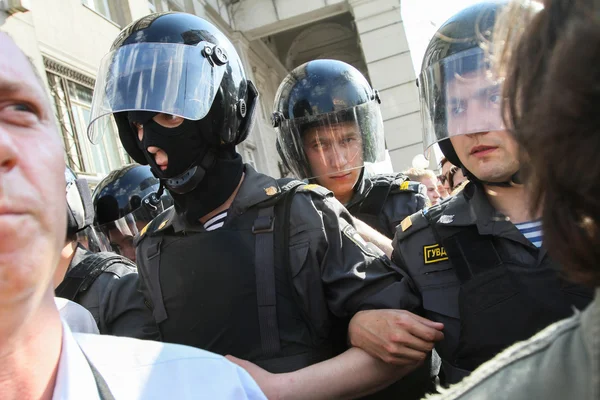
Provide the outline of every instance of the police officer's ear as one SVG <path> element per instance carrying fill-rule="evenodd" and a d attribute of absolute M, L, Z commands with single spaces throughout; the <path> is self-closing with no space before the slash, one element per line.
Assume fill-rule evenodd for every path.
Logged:
<path fill-rule="evenodd" d="M 254 126 L 256 111 L 259 97 L 259 93 L 256 87 L 251 80 L 246 80 L 247 86 L 247 99 L 245 103 L 239 102 L 238 105 L 238 114 L 243 118 L 239 128 L 237 139 L 235 144 L 237 145 L 245 140 Z"/>

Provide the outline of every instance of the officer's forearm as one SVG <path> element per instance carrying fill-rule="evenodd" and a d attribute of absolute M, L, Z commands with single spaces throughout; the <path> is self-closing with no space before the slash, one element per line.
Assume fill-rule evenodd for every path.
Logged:
<path fill-rule="evenodd" d="M 307 399 L 351 399 L 361 397 L 373 393 L 386 387 L 398 380 L 416 368 L 417 364 L 401 367 L 390 365 L 372 357 L 362 350 L 357 348 L 352 348 L 336 357 L 290 373 L 280 374 L 278 378 L 278 398 L 284 400 Z"/>
<path fill-rule="evenodd" d="M 376 230 L 364 222 L 358 219 L 353 217 L 353 221 L 357 231 L 365 241 L 372 243 L 379 248 L 390 258 L 391 258 L 393 250 L 392 245 L 392 241 L 387 237 Z"/>

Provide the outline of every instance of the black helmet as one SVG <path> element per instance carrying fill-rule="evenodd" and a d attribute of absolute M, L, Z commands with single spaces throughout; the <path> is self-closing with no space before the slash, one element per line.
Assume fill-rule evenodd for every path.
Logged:
<path fill-rule="evenodd" d="M 78 232 L 83 230 L 94 222 L 94 214 L 90 191 L 89 187 L 86 180 L 77 178 L 76 174 L 67 166 L 65 169 L 67 207 L 68 208 L 67 217 L 68 221 L 67 228 L 67 236 L 71 237 Z"/>
<path fill-rule="evenodd" d="M 65 168 L 67 211 L 67 241 L 77 241 L 81 243 L 92 252 L 106 251 L 109 248 L 107 239 L 93 228 L 94 216 L 92 198 L 88 184 L 85 179 L 78 178 L 74 172 L 68 166 Z"/>
<path fill-rule="evenodd" d="M 334 125 L 347 122 L 352 123 L 357 127 L 357 138 L 360 142 L 356 149 L 356 154 L 352 154 L 346 169 L 359 168 L 366 162 L 374 162 L 383 160 L 385 153 L 385 146 L 383 130 L 383 123 L 379 107 L 380 100 L 377 91 L 373 90 L 363 75 L 352 66 L 338 60 L 315 60 L 304 64 L 293 70 L 282 82 L 275 97 L 274 111 L 272 121 L 277 133 L 276 147 L 283 162 L 297 177 L 302 179 L 318 177 L 316 171 L 311 170 L 305 150 L 304 136 L 309 129 L 320 128 L 319 138 L 326 141 L 334 140 Z M 321 143 L 322 148 L 326 145 Z"/>
<path fill-rule="evenodd" d="M 456 135 L 504 129 L 500 109 L 501 90 L 500 82 L 491 69 L 489 56 L 482 47 L 491 46 L 493 29 L 497 17 L 507 1 L 488 1 L 471 6 L 459 12 L 445 22 L 438 30 L 426 49 L 418 82 L 421 100 L 424 144 L 428 150 L 436 141 L 445 156 L 452 164 L 463 167 L 448 137 Z M 463 113 L 459 121 L 460 105 L 455 105 L 451 85 L 458 80 L 465 81 L 478 79 L 486 81 L 485 85 L 490 88 L 487 107 L 491 114 L 479 113 Z M 470 179 L 475 178 L 466 169 Z"/>
<path fill-rule="evenodd" d="M 203 140 L 216 146 L 238 144 L 246 138 L 251 127 L 258 94 L 252 83 L 246 78 L 242 63 L 234 47 L 227 37 L 209 22 L 194 15 L 183 13 L 160 13 L 146 16 L 132 23 L 123 29 L 102 61 L 96 84 L 88 134 L 92 142 L 96 142 L 104 130 L 102 123 L 110 123 L 109 115 L 114 115 L 121 141 L 126 151 L 137 162 L 144 165 L 149 161 L 136 138 L 136 134 L 128 118 L 128 112 L 144 112 L 172 114 L 197 123 L 195 127 Z M 188 169 L 177 178 L 188 179 L 195 165 L 207 168 L 211 162 L 197 158 Z M 159 168 L 154 174 L 162 176 Z"/>
<path fill-rule="evenodd" d="M 135 255 L 132 243 L 134 236 L 155 217 L 171 205 L 173 201 L 166 191 L 159 199 L 157 193 L 159 189 L 159 180 L 151 173 L 150 167 L 132 164 L 113 171 L 97 185 L 92 195 L 95 214 L 95 225 L 109 238 L 113 251 L 135 260 Z"/>

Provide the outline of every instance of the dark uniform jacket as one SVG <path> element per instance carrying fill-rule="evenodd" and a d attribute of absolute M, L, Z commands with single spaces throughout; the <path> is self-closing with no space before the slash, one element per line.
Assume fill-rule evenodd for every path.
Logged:
<path fill-rule="evenodd" d="M 351 214 L 386 236 L 393 239 L 398 224 L 407 217 L 424 208 L 428 203 L 426 187 L 418 182 L 412 182 L 403 174 L 387 174 L 367 175 L 367 171 L 362 179 L 352 198 L 345 206 Z"/>
<path fill-rule="evenodd" d="M 164 341 L 200 347 L 220 354 L 231 354 L 257 363 L 268 370 L 278 372 L 295 370 L 331 357 L 345 349 L 346 332 L 342 324 L 361 309 L 388 308 L 413 309 L 418 302 L 400 273 L 377 247 L 363 241 L 351 224 L 351 216 L 329 191 L 319 186 L 299 183 L 286 219 L 283 199 L 288 188 L 284 182 L 259 173 L 246 164 L 244 180 L 221 228 L 207 232 L 200 223 L 190 223 L 172 207 L 158 217 L 138 237 L 137 257 L 143 293 L 153 305 L 154 314 Z M 271 240 L 261 221 L 261 213 L 268 209 L 274 204 L 274 226 Z M 269 310 L 276 310 L 276 319 L 267 318 Z M 289 235 L 285 250 L 284 230 L 287 225 Z M 264 321 L 275 326 L 275 333 Z M 272 296 L 269 287 L 275 288 Z M 260 244 L 266 240 L 269 245 Z"/>
<path fill-rule="evenodd" d="M 412 279 L 426 318 L 445 323 L 445 339 L 435 347 L 442 359 L 443 378 L 447 384 L 457 382 L 478 366 L 514 342 L 528 338 L 551 323 L 571 315 L 574 306 L 581 309 L 591 301 L 591 291 L 563 281 L 558 275 L 559 267 L 548 256 L 545 248 L 537 248 L 509 221 L 491 206 L 481 186 L 471 183 L 462 192 L 439 205 L 413 215 L 402 222 L 397 230 L 392 258 Z"/>
<path fill-rule="evenodd" d="M 571 317 L 551 325 L 527 341 L 521 342 L 504 351 L 492 360 L 476 370 L 472 375 L 445 391 L 435 399 L 457 399 L 461 400 L 472 399 L 516 400 L 544 399 L 549 400 L 580 399 L 600 399 L 600 289 L 596 289 L 595 299 L 583 312 L 575 314 Z"/>
<path fill-rule="evenodd" d="M 94 318 L 101 334 L 106 334 L 152 340 L 158 339 L 158 331 L 150 310 L 145 304 L 143 295 L 137 290 L 138 282 L 138 275 L 136 271 L 131 265 L 124 263 L 113 263 L 103 271 L 85 291 L 80 291 L 73 300 L 88 310 Z M 67 273 L 92 253 L 79 245 L 69 266 Z"/>

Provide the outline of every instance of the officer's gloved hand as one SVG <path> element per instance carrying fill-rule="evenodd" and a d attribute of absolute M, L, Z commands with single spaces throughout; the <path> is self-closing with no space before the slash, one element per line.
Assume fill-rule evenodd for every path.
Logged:
<path fill-rule="evenodd" d="M 387 363 L 398 365 L 406 365 L 423 362 L 434 347 L 435 343 L 444 339 L 442 323 L 434 322 L 404 310 L 368 310 L 357 313 L 352 319 L 349 326 L 348 335 L 351 345 L 362 349 L 374 357 L 378 358 Z"/>

